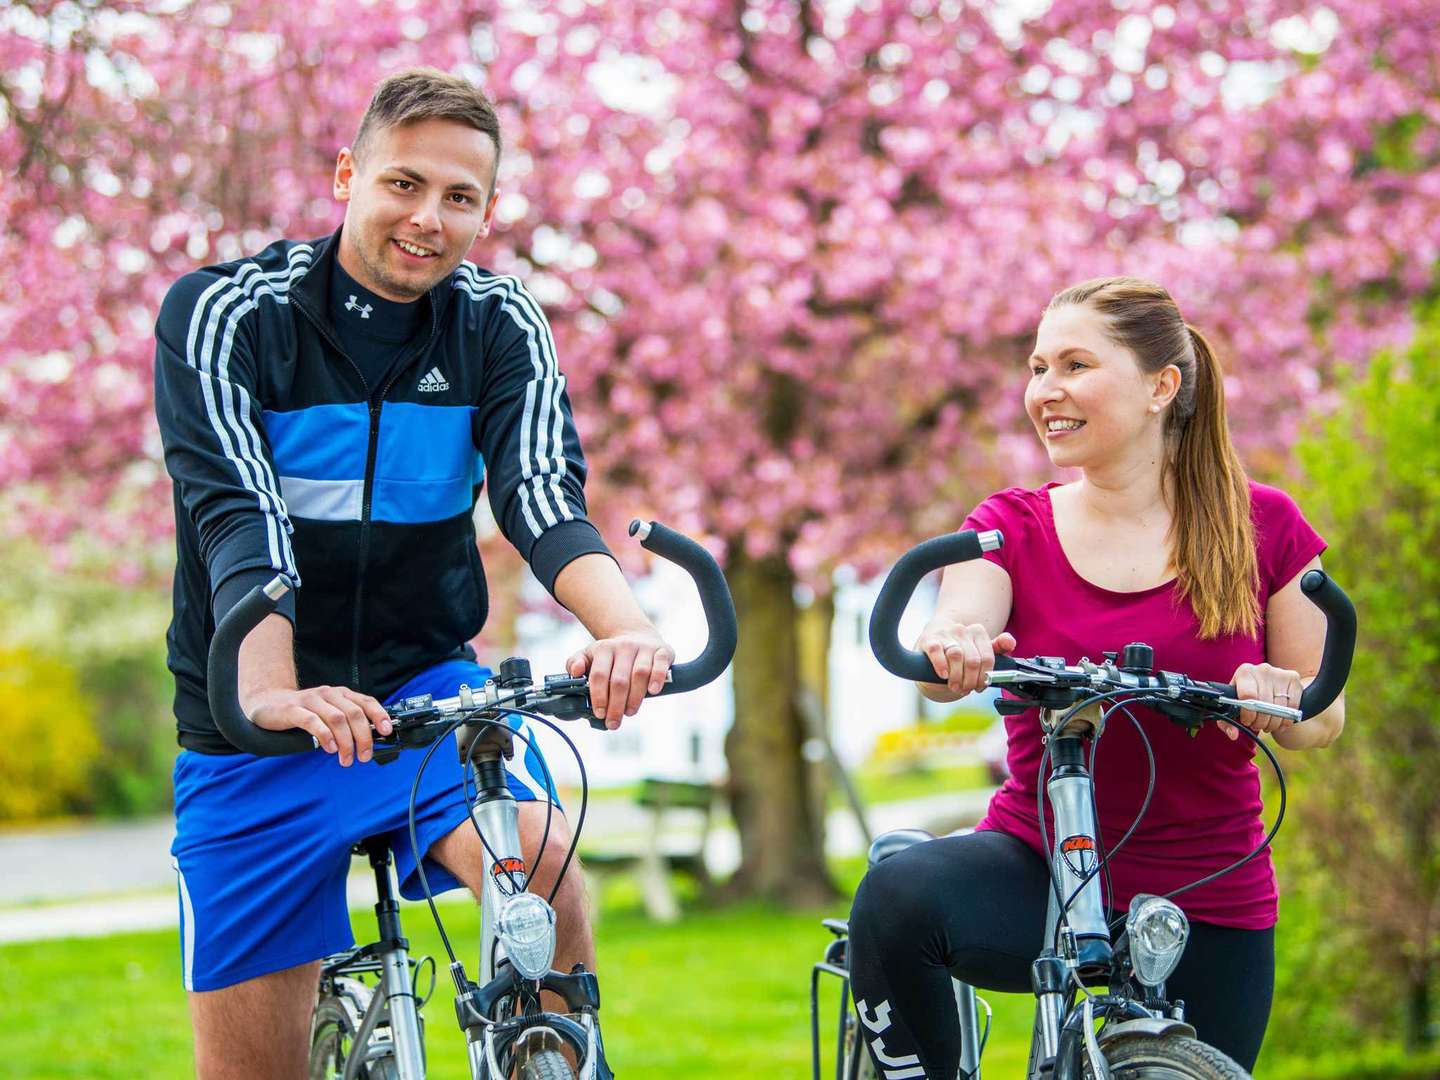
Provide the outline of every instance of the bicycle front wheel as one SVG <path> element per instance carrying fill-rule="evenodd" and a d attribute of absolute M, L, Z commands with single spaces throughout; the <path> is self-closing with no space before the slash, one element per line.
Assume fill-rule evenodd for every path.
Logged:
<path fill-rule="evenodd" d="M 1113 1080 L 1251 1080 L 1250 1074 L 1222 1052 L 1196 1039 L 1180 1036 L 1136 1036 L 1122 1039 L 1106 1050 L 1105 1055 Z M 1087 1059 L 1084 1074 L 1088 1078 L 1092 1076 Z"/>
<path fill-rule="evenodd" d="M 312 1033 L 307 1074 L 308 1080 L 343 1080 L 347 1061 L 352 1053 L 356 1053 L 355 1040 L 359 1025 L 359 1019 L 347 1002 L 336 996 L 322 995 L 317 1002 L 312 1021 Z M 394 1058 L 386 1057 L 371 1062 L 355 1074 L 363 1080 L 399 1080 Z"/>
<path fill-rule="evenodd" d="M 553 1049 L 545 1049 L 528 1055 L 521 1063 L 517 1080 L 574 1080 L 576 1074 L 562 1053 Z"/>
<path fill-rule="evenodd" d="M 844 1080 L 875 1080 L 876 1074 L 858 1023 L 851 1013 L 845 1043 L 845 1051 Z"/>

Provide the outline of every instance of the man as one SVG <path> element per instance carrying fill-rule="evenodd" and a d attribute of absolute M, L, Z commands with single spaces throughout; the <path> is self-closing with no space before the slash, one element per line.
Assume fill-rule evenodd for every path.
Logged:
<path fill-rule="evenodd" d="M 471 513 L 485 482 L 495 518 L 539 578 L 597 639 L 567 662 L 572 676 L 588 672 L 594 709 L 612 729 L 662 686 L 673 655 L 641 611 L 584 510 L 585 467 L 547 323 L 523 285 L 462 261 L 493 221 L 500 132 L 494 109 L 477 88 L 436 70 L 412 69 L 383 80 L 334 172 L 334 195 L 347 209 L 338 233 L 314 243 L 277 242 L 254 257 L 189 273 L 170 290 L 157 323 L 156 400 L 168 468 L 175 481 L 178 557 L 168 658 L 177 683 L 176 841 L 185 972 L 201 1078 L 302 1076 L 319 959 L 352 943 L 343 892 L 351 845 L 369 834 L 389 833 L 404 893 L 418 895 L 405 815 L 418 753 L 383 767 L 372 763 L 372 733 L 391 730 L 381 702 L 425 692 L 447 696 L 488 676 L 463 645 L 482 628 L 487 602 Z M 302 586 L 243 643 L 239 700 L 254 723 L 268 729 L 302 728 L 326 751 L 270 759 L 236 754 L 215 728 L 205 700 L 205 656 L 215 623 L 244 594 L 279 571 Z M 432 886 L 481 888 L 481 850 L 460 792 L 459 764 L 441 750 L 422 779 L 416 833 Z M 535 889 L 547 892 L 570 838 L 553 827 L 543 862 L 534 865 L 550 789 L 540 762 L 518 742 L 509 777 Z M 555 900 L 561 928 L 555 967 L 595 966 L 579 874 L 571 870 Z"/>

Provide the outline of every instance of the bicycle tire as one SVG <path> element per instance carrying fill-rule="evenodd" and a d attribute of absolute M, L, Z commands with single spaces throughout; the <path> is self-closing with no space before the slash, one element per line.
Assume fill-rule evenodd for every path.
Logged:
<path fill-rule="evenodd" d="M 1137 1036 L 1121 1039 L 1106 1050 L 1105 1055 L 1113 1080 L 1252 1080 L 1249 1073 L 1221 1051 L 1196 1039 L 1177 1035 L 1157 1036 Z M 1088 1078 L 1093 1075 L 1087 1058 L 1083 1075 Z"/>
<path fill-rule="evenodd" d="M 311 1041 L 307 1066 L 307 1080 L 343 1080 L 346 1061 L 354 1048 L 354 1040 L 358 1027 L 357 1018 L 338 996 L 322 995 L 317 1001 L 313 1015 Z M 379 1058 L 359 1070 L 358 1076 L 363 1080 L 398 1080 L 398 1070 L 393 1057 Z"/>
<path fill-rule="evenodd" d="M 843 1072 L 843 1080 L 877 1080 L 873 1062 L 870 1056 L 864 1040 L 861 1036 L 859 1023 L 851 1015 L 850 1026 L 845 1039 L 846 1061 Z"/>
<path fill-rule="evenodd" d="M 562 1053 L 553 1049 L 545 1049 L 528 1055 L 521 1064 L 518 1074 L 518 1080 L 574 1080 L 576 1073 Z"/>

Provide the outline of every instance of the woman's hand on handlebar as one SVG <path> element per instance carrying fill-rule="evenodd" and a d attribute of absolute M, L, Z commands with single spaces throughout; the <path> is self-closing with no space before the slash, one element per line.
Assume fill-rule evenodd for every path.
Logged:
<path fill-rule="evenodd" d="M 979 623 L 964 625 L 951 622 L 932 621 L 923 630 L 916 644 L 916 650 L 926 655 L 937 674 L 946 680 L 944 689 L 934 684 L 917 684 L 925 694 L 935 700 L 952 700 L 984 687 L 989 672 L 993 669 L 996 655 L 1009 655 L 1014 649 L 1017 641 L 1006 631 L 992 638 L 986 627 Z"/>
<path fill-rule="evenodd" d="M 1267 663 L 1257 664 L 1244 663 L 1237 668 L 1230 682 L 1235 686 L 1237 700 L 1257 700 L 1290 707 L 1298 707 L 1304 687 L 1298 672 L 1276 667 Z M 1242 709 L 1239 721 L 1257 734 L 1268 732 L 1277 733 L 1292 726 L 1291 720 L 1269 716 Z M 1219 727 L 1233 741 L 1240 735 L 1230 723 L 1221 721 Z"/>
<path fill-rule="evenodd" d="M 392 731 L 389 715 L 376 699 L 344 687 L 321 686 L 302 690 L 274 689 L 259 691 L 243 703 L 246 713 L 256 726 L 273 731 L 300 729 L 311 735 L 322 750 L 337 755 L 341 766 L 349 766 L 353 761 L 368 762 L 372 755 L 372 728 L 382 736 L 388 736 Z"/>
<path fill-rule="evenodd" d="M 589 674 L 589 690 L 593 711 L 612 731 L 619 727 L 624 717 L 635 715 L 645 698 L 659 693 L 664 688 L 667 675 L 675 658 L 675 652 L 650 625 L 599 639 L 571 656 L 566 663 L 567 673 L 573 677 Z"/>

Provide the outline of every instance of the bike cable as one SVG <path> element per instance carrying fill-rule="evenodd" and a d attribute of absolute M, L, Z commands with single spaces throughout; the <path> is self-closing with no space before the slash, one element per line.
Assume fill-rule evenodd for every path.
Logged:
<path fill-rule="evenodd" d="M 1118 701 L 1103 713 L 1099 732 L 1103 732 L 1111 716 L 1118 711 L 1123 712 L 1135 728 L 1147 757 L 1148 780 L 1146 792 L 1139 809 L 1125 832 L 1115 846 L 1107 851 L 1104 845 L 1096 794 L 1096 786 L 1093 782 L 1099 742 L 1098 733 L 1092 744 L 1090 760 L 1091 785 L 1090 798 L 1092 813 L 1096 822 L 1097 866 L 1077 887 L 1063 905 L 1057 918 L 1057 940 L 1051 945 L 1058 948 L 1058 927 L 1063 924 L 1071 904 L 1094 876 L 1104 871 L 1105 886 L 1109 899 L 1113 904 L 1114 894 L 1110 874 L 1110 862 L 1124 847 L 1137 830 L 1147 813 L 1156 788 L 1157 772 L 1152 745 L 1138 718 L 1128 707 L 1143 700 L 1138 698 L 1125 701 Z M 1069 981 L 1087 998 L 1094 997 L 1073 968 L 1067 970 Z M 1107 924 L 1107 931 L 1113 936 L 1114 924 Z M 1108 902 L 1106 910 L 1115 910 Z"/>
<path fill-rule="evenodd" d="M 1286 779 L 1277 757 L 1256 733 L 1235 722 L 1234 727 L 1249 737 L 1268 759 L 1276 776 L 1279 793 L 1279 804 L 1275 821 L 1259 844 L 1242 858 L 1217 871 L 1163 895 L 1163 899 L 1171 899 L 1192 889 L 1208 884 L 1248 863 L 1261 854 L 1269 845 L 1278 832 L 1284 819 L 1288 800 Z M 1125 916 L 1120 916 L 1109 924 L 1112 931 L 1125 921 Z"/>
<path fill-rule="evenodd" d="M 1042 751 L 1037 777 L 1036 793 L 1037 821 L 1043 851 L 1051 852 L 1048 829 L 1045 822 L 1045 774 L 1050 754 Z M 1101 870 L 1103 864 L 1097 862 L 1097 866 L 1082 880 L 1081 884 L 1068 900 L 1063 895 L 1060 884 L 1055 877 L 1051 857 L 1047 857 L 1051 886 L 1060 915 L 1056 927 L 1057 936 L 1064 921 L 1064 916 L 1079 891 Z M 1057 728 L 1062 731 L 1069 720 L 1081 710 L 1101 701 L 1117 699 L 1124 695 L 1137 692 L 1129 688 L 1119 688 L 1088 696 L 1068 708 L 1057 723 Z M 1138 820 L 1121 840 L 1122 845 L 1138 824 Z M 1149 793 L 1142 807 L 1142 815 L 1149 807 Z M 1102 722 L 1109 716 L 1112 709 L 1103 715 Z M 1154 780 L 1152 755 L 1151 785 Z M 1097 834 L 1099 830 L 1098 813 L 1096 819 Z"/>
<path fill-rule="evenodd" d="M 1091 803 L 1097 826 L 1097 845 L 1100 851 L 1096 869 L 1086 876 L 1061 906 L 1057 930 L 1074 900 L 1094 876 L 1104 869 L 1108 872 L 1108 864 L 1135 832 L 1147 812 L 1155 789 L 1156 773 L 1155 759 L 1150 741 L 1139 721 L 1129 709 L 1128 705 L 1142 705 L 1166 699 L 1146 695 L 1115 703 L 1104 715 L 1102 725 L 1117 710 L 1122 710 L 1135 726 L 1146 752 L 1149 770 L 1149 781 L 1145 798 L 1130 827 L 1113 849 L 1105 852 L 1100 835 L 1098 805 L 1095 800 L 1095 788 L 1091 789 Z M 1287 798 L 1283 772 L 1275 756 L 1256 734 L 1237 724 L 1237 730 L 1243 730 L 1267 756 L 1276 774 L 1280 792 L 1280 805 L 1275 823 L 1258 846 L 1241 859 L 1213 873 L 1163 895 L 1165 899 L 1171 899 L 1189 890 L 1209 883 L 1237 869 L 1257 857 L 1276 835 L 1283 820 Z M 1098 736 L 1092 745 L 1090 772 L 1093 779 L 1095 754 L 1099 741 Z M 1123 918 L 1111 922 L 1111 929 L 1123 922 Z"/>
<path fill-rule="evenodd" d="M 415 855 L 415 866 L 425 898 L 448 958 L 453 969 L 458 960 L 439 913 L 420 851 L 416 827 L 416 805 L 420 783 L 427 768 L 437 749 L 462 726 L 468 723 L 501 726 L 518 735 L 533 749 L 535 744 L 526 736 L 498 720 L 461 716 L 450 723 L 426 750 L 411 787 L 407 817 L 407 827 L 412 851 Z M 492 862 L 498 865 L 499 861 L 475 822 L 477 834 Z M 468 768 L 475 743 L 471 743 L 465 763 Z M 467 812 L 474 806 L 468 801 L 468 783 L 464 793 L 467 798 Z M 546 767 L 546 781 L 553 787 Z M 470 819 L 474 824 L 474 813 L 466 813 Z"/>
<path fill-rule="evenodd" d="M 571 841 L 547 900 L 552 903 L 575 855 L 587 816 L 589 792 L 588 775 L 583 758 L 574 742 L 562 727 L 549 718 L 542 715 L 524 712 L 520 710 L 507 710 L 523 716 L 529 716 L 552 730 L 565 742 L 576 762 L 580 776 L 580 807 Z M 546 771 L 548 777 L 548 765 Z"/>
<path fill-rule="evenodd" d="M 500 707 L 499 711 L 532 720 L 552 730 L 565 743 L 577 765 L 580 776 L 580 807 L 571 841 L 546 901 L 553 904 L 559 888 L 575 856 L 588 812 L 589 787 L 588 776 L 583 757 L 574 742 L 561 726 L 542 714 L 512 707 Z M 521 736 L 535 752 L 540 761 L 548 787 L 553 789 L 555 785 L 547 763 L 537 747 L 527 736 Z M 548 838 L 550 827 L 550 810 L 547 809 L 546 825 L 541 844 L 542 853 Z M 535 863 L 540 861 L 538 854 Z"/>
<path fill-rule="evenodd" d="M 415 965 L 411 990 L 412 996 L 417 1002 L 416 1010 L 423 1010 L 432 997 L 438 982 L 438 971 L 433 956 L 426 955 Z M 423 997 L 418 993 L 418 988 L 421 972 L 427 963 L 430 967 L 431 981 L 428 991 Z"/>
<path fill-rule="evenodd" d="M 1090 771 L 1092 780 L 1090 795 L 1091 807 L 1096 826 L 1096 839 L 1098 854 L 1096 867 L 1086 874 L 1068 897 L 1061 900 L 1060 886 L 1051 872 L 1052 881 L 1059 907 L 1056 925 L 1056 940 L 1051 942 L 1052 947 L 1057 946 L 1060 928 L 1064 925 L 1070 906 L 1094 878 L 1102 872 L 1106 873 L 1106 885 L 1113 902 L 1113 887 L 1110 883 L 1109 864 L 1135 833 L 1148 812 L 1155 791 L 1157 775 L 1153 748 L 1139 720 L 1128 707 L 1151 699 L 1137 697 L 1117 701 L 1102 714 L 1100 733 L 1115 711 L 1123 711 L 1135 727 L 1147 756 L 1148 774 L 1146 793 L 1141 805 L 1130 825 L 1115 846 L 1107 852 L 1103 844 L 1094 781 L 1094 761 L 1099 742 L 1098 733 L 1092 742 Z M 1042 843 L 1048 851 L 1048 840 L 1042 819 L 1041 827 Z M 1129 691 L 1115 691 L 1103 696 L 1116 697 Z M 1084 707 L 1094 700 L 1090 699 L 1076 707 Z"/>
<path fill-rule="evenodd" d="M 462 773 L 462 793 L 467 805 L 467 815 L 492 865 L 500 867 L 509 879 L 512 890 L 522 891 L 513 876 L 513 871 L 510 867 L 504 866 L 484 836 L 474 812 L 478 795 L 472 800 L 470 791 L 471 771 L 473 767 L 473 756 L 478 740 L 472 740 L 467 748 Z M 547 795 L 555 795 L 555 785 L 547 763 L 531 735 L 499 720 L 487 718 L 478 718 L 466 721 L 503 728 L 521 739 L 540 762 Z M 539 847 L 534 862 L 537 868 L 541 862 L 548 842 L 554 811 L 554 798 L 547 798 L 545 822 Z M 519 710 L 505 709 L 501 711 L 524 717 L 531 715 Z"/>
<path fill-rule="evenodd" d="M 1150 781 L 1140 807 L 1127 830 L 1113 848 L 1107 850 L 1103 839 L 1095 785 L 1092 781 L 1090 796 L 1092 812 L 1097 824 L 1096 838 L 1098 854 L 1098 870 L 1103 871 L 1105 907 L 1111 907 L 1114 899 L 1114 888 L 1109 863 L 1124 847 L 1138 828 L 1148 810 L 1153 795 L 1156 772 L 1153 749 L 1138 719 L 1124 701 L 1118 701 L 1102 714 L 1101 734 L 1114 713 L 1122 711 L 1135 727 L 1147 756 Z M 1096 775 L 1096 765 L 1100 741 L 1098 733 L 1092 744 L 1089 767 L 1092 778 Z"/>
<path fill-rule="evenodd" d="M 427 749 L 412 783 L 408 807 L 408 833 L 412 851 L 415 855 L 415 865 L 425 897 L 453 970 L 458 960 L 441 921 L 424 867 L 424 860 L 420 855 L 415 819 L 415 810 L 419 785 L 425 770 L 438 747 L 466 721 L 462 718 L 451 723 L 447 728 Z"/>
<path fill-rule="evenodd" d="M 1260 735 L 1241 724 L 1235 722 L 1234 727 L 1245 734 L 1267 757 L 1276 775 L 1279 792 L 1279 804 L 1275 822 L 1258 845 L 1247 855 L 1226 867 L 1196 881 L 1164 894 L 1166 899 L 1172 899 L 1176 896 L 1195 888 L 1202 886 L 1238 869 L 1260 855 L 1270 844 L 1283 822 L 1287 801 L 1287 788 L 1283 771 L 1275 754 L 1262 740 Z"/>
<path fill-rule="evenodd" d="M 420 782 L 437 748 L 466 723 L 502 726 L 522 740 L 540 760 L 547 789 L 553 790 L 554 782 L 548 766 L 532 737 L 497 720 L 462 716 L 451 722 L 427 749 L 412 783 L 408 806 L 407 825 L 412 851 L 420 852 L 416 827 L 416 805 Z M 581 805 L 573 837 L 547 899 L 552 904 L 575 853 L 588 810 L 588 777 L 583 760 L 572 739 L 549 718 L 520 709 L 501 707 L 499 711 L 536 721 L 555 731 L 574 755 L 581 775 Z M 416 869 L 425 898 L 448 958 L 452 966 L 458 961 L 438 910 L 422 857 L 416 856 Z M 475 743 L 467 751 L 463 793 L 469 810 L 473 811 L 474 802 L 469 791 L 469 769 Z M 500 861 L 484 836 L 472 812 L 467 815 L 473 824 L 484 849 L 494 865 Z M 547 800 L 546 822 L 541 842 L 541 855 L 548 840 L 554 807 L 553 801 Z"/>

